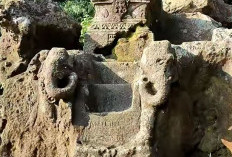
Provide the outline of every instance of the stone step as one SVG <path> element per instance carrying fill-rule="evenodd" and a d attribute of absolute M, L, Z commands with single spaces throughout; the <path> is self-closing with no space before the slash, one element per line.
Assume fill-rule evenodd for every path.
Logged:
<path fill-rule="evenodd" d="M 133 94 L 132 93 L 132 89 L 130 84 L 94 84 L 92 85 L 88 85 L 89 92 L 89 96 L 87 104 L 89 112 L 92 113 L 112 112 L 120 112 L 124 111 L 128 109 L 132 106 L 132 98 Z"/>
<path fill-rule="evenodd" d="M 132 83 L 138 70 L 138 63 L 132 62 L 94 62 L 94 76 L 96 76 L 95 81 L 96 84 L 119 84 Z"/>

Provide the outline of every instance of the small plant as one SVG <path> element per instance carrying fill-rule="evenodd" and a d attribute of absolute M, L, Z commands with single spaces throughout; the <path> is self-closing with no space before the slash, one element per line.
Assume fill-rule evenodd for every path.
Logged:
<path fill-rule="evenodd" d="M 83 43 L 84 41 L 84 36 L 86 33 L 87 29 L 90 25 L 94 15 L 95 11 L 93 6 L 90 0 L 67 0 L 63 2 L 61 2 L 59 3 L 61 7 L 67 14 L 73 18 L 82 25 L 82 29 L 80 41 L 81 42 Z"/>
<path fill-rule="evenodd" d="M 80 40 L 83 44 L 84 42 L 84 37 L 86 33 L 89 26 L 91 25 L 92 21 L 93 18 L 91 17 L 87 17 L 89 18 L 84 18 L 82 22 L 81 21 L 82 28 Z"/>

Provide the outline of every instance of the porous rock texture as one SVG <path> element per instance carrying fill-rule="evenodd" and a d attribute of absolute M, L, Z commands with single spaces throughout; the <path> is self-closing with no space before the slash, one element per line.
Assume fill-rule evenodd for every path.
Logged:
<path fill-rule="evenodd" d="M 39 2 L 29 1 L 7 1 L 2 1 L 0 13 L 0 18 L 1 32 L 2 36 L 0 42 L 0 69 L 1 73 L 0 80 L 2 83 L 7 78 L 12 77 L 25 71 L 28 64 L 35 54 L 44 49 L 50 49 L 55 46 L 64 47 L 70 49 L 76 48 L 80 48 L 79 39 L 81 28 L 81 26 L 63 13 L 56 3 L 52 2 L 44 1 Z"/>
<path fill-rule="evenodd" d="M 169 0 L 162 0 L 162 3 L 164 11 L 165 11 L 169 13 L 184 12 L 191 12 L 200 11 L 205 7 L 208 5 L 209 1 L 210 0 L 175 0 L 177 1 Z"/>
<path fill-rule="evenodd" d="M 231 27 L 232 19 L 232 8 L 231 6 L 232 4 L 230 0 L 174 0 L 162 0 L 162 6 L 164 11 L 168 13 L 182 13 L 201 12 L 208 15 L 213 18 L 220 22 L 221 22 L 226 25 L 230 25 Z"/>
<path fill-rule="evenodd" d="M 181 44 L 182 42 L 199 41 L 210 41 L 212 38 L 213 30 L 220 27 L 222 25 L 208 16 L 203 14 L 199 12 L 195 12 L 193 13 L 181 13 L 172 15 L 167 19 L 167 23 L 161 36 L 165 36 L 170 41 L 173 43 L 177 44 Z M 171 25 L 172 27 L 169 26 Z"/>
<path fill-rule="evenodd" d="M 127 32 L 110 40 L 111 43 L 98 49 L 96 47 L 89 52 L 82 51 L 78 40 L 81 26 L 61 12 L 55 2 L 47 1 L 36 2 L 28 1 L 2 1 L 0 18 L 2 30 L 2 36 L 0 42 L 0 151 L 0 157 L 209 157 L 231 157 L 232 141 L 232 32 L 229 19 L 231 15 L 224 14 L 224 18 L 219 18 L 223 12 L 208 12 L 215 7 L 220 7 L 212 4 L 219 3 L 226 6 L 225 10 L 231 9 L 230 1 L 210 0 L 206 1 L 188 0 L 184 1 L 165 0 L 150 2 L 157 5 L 154 12 L 160 13 L 150 18 L 147 24 L 142 23 L 135 26 Z M 113 5 L 127 7 L 123 0 L 114 0 Z M 103 0 L 99 7 L 111 7 L 109 0 L 105 5 Z M 132 7 L 134 14 L 141 12 Z M 148 1 L 142 1 L 146 6 Z M 122 22 L 128 24 L 126 20 Z"/>

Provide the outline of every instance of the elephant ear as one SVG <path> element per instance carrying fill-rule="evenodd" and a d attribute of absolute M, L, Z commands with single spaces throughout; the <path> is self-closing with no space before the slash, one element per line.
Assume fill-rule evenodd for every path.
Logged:
<path fill-rule="evenodd" d="M 33 57 L 28 65 L 27 71 L 33 73 L 38 73 L 39 70 L 43 62 L 44 62 L 48 55 L 49 51 L 50 50 L 42 50 Z"/>
<path fill-rule="evenodd" d="M 232 142 L 230 142 L 224 139 L 221 139 L 222 142 L 230 151 L 232 154 Z"/>

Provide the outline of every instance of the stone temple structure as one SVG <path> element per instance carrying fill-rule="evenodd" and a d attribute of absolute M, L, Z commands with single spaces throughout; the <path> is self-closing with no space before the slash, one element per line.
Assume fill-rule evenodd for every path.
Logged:
<path fill-rule="evenodd" d="M 185 1 L 183 8 L 175 3 L 167 3 L 171 0 L 163 0 L 165 9 L 171 13 L 180 10 L 180 14 L 171 14 L 155 20 L 158 29 L 154 32 L 146 25 L 147 15 L 147 7 L 152 3 L 148 0 L 93 0 L 96 10 L 94 20 L 87 34 L 83 51 L 80 43 L 77 47 L 73 46 L 80 37 L 80 25 L 66 16 L 52 1 L 44 2 L 18 1 L 4 1 L 4 5 L 0 7 L 0 21 L 2 36 L 0 40 L 0 157 L 209 157 L 231 157 L 232 149 L 232 38 L 232 29 L 219 28 L 224 25 L 203 14 L 206 8 L 209 12 L 214 9 L 218 11 L 215 4 L 220 4 L 230 9 L 229 4 L 215 0 L 208 6 L 195 0 Z M 155 41 L 154 36 L 157 36 L 159 41 Z M 161 5 L 159 10 L 164 10 Z M 163 26 L 165 31 L 161 33 Z M 186 9 L 190 12 L 185 13 Z"/>
<path fill-rule="evenodd" d="M 146 22 L 147 10 L 147 5 L 149 4 L 150 0 L 94 0 L 92 1 L 95 7 L 96 12 L 95 15 L 93 22 L 86 36 L 86 41 L 84 49 L 87 52 L 92 52 L 97 48 L 102 48 L 112 43 L 115 39 L 117 35 L 118 34 L 122 33 L 126 33 L 133 27 L 137 24 L 141 23 L 145 24 Z"/>

